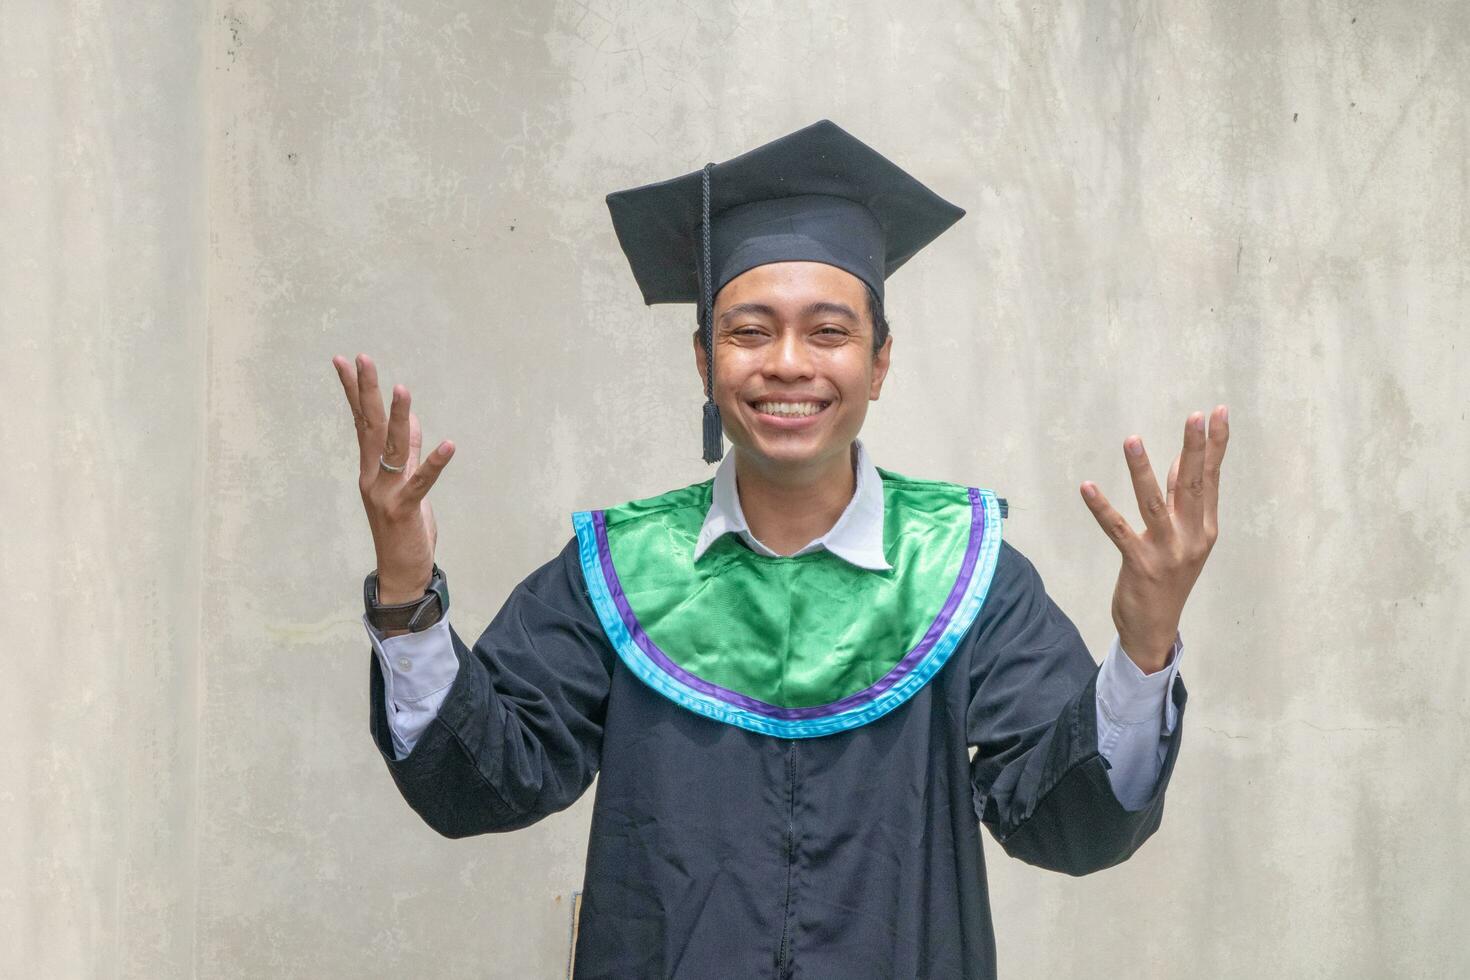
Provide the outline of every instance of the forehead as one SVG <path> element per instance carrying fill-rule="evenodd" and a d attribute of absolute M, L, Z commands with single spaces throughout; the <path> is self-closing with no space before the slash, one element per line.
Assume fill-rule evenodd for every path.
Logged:
<path fill-rule="evenodd" d="M 715 300 L 716 311 L 736 303 L 759 302 L 772 306 L 803 305 L 816 301 L 842 302 L 860 313 L 866 306 L 866 286 L 855 276 L 833 265 L 811 261 L 784 261 L 757 266 L 732 279 L 718 293 Z"/>

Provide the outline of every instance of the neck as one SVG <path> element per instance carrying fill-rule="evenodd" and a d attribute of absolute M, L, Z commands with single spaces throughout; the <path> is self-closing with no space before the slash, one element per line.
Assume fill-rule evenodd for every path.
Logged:
<path fill-rule="evenodd" d="M 737 449 L 735 462 L 737 489 L 741 508 L 753 536 L 779 555 L 789 555 L 831 530 L 852 499 L 855 491 L 856 448 L 850 445 L 848 451 L 797 470 L 764 466 Z"/>

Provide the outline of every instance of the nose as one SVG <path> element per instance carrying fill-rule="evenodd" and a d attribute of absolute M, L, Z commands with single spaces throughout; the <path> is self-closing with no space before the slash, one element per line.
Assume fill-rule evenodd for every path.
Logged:
<path fill-rule="evenodd" d="M 768 347 L 764 373 L 769 377 L 785 381 L 801 380 L 812 377 L 814 366 L 810 351 L 797 330 L 782 330 L 778 336 L 776 342 Z"/>

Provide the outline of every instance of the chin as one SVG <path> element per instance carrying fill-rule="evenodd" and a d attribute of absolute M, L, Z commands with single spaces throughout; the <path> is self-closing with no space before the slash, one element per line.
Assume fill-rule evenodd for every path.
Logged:
<path fill-rule="evenodd" d="M 822 462 L 847 451 L 862 424 L 855 426 L 839 400 L 829 404 L 819 416 L 809 416 L 804 420 L 792 419 L 773 421 L 771 417 L 757 414 L 753 406 L 745 402 L 720 407 L 727 424 L 727 434 L 733 446 L 750 459 L 786 469 L 799 470 Z"/>
<path fill-rule="evenodd" d="M 732 442 L 741 452 L 770 464 L 794 469 L 805 467 L 846 449 L 851 443 L 851 439 L 842 440 L 798 438 L 772 439 L 766 438 L 749 440 L 739 443 Z"/>

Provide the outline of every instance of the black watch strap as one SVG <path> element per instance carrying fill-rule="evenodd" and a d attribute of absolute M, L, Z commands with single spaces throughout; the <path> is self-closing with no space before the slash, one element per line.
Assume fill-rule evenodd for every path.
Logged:
<path fill-rule="evenodd" d="M 366 577 L 364 584 L 364 602 L 366 618 L 375 629 L 382 630 L 406 629 L 411 632 L 420 632 L 436 624 L 447 611 L 449 604 L 447 581 L 441 569 L 434 564 L 430 581 L 422 597 L 405 603 L 386 605 L 378 604 L 378 579 L 376 569 Z"/>

